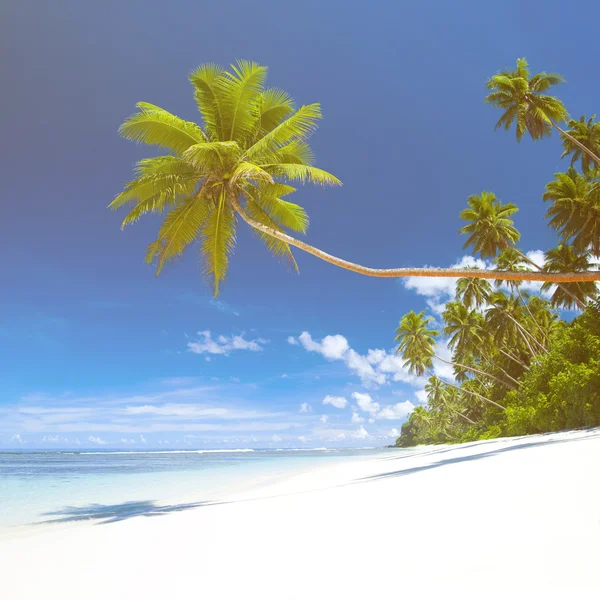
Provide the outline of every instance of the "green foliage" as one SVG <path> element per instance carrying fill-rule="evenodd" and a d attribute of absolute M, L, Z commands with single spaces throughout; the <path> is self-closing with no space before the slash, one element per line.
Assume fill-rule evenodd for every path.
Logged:
<path fill-rule="evenodd" d="M 191 73 L 190 78 L 203 125 L 186 121 L 157 106 L 143 102 L 137 104 L 138 112 L 126 120 L 120 128 L 121 135 L 129 140 L 165 148 L 171 154 L 141 160 L 136 167 L 136 178 L 110 203 L 110 208 L 117 209 L 128 204 L 135 204 L 123 222 L 124 227 L 148 213 L 167 213 L 155 241 L 148 247 L 146 261 L 156 263 L 158 275 L 166 263 L 180 256 L 189 245 L 199 241 L 203 275 L 212 285 L 216 296 L 226 276 L 229 260 L 236 242 L 234 202 L 239 202 L 250 216 L 260 223 L 280 232 L 286 229 L 305 234 L 309 221 L 303 207 L 281 198 L 296 190 L 286 182 L 315 183 L 321 185 L 341 185 L 336 177 L 314 166 L 314 156 L 307 141 L 316 128 L 321 113 L 319 104 L 311 104 L 295 110 L 292 98 L 282 90 L 265 87 L 267 68 L 250 61 L 239 61 L 228 71 L 214 64 L 201 65 Z M 259 236 L 272 254 L 297 268 L 289 245 L 259 231 Z"/>

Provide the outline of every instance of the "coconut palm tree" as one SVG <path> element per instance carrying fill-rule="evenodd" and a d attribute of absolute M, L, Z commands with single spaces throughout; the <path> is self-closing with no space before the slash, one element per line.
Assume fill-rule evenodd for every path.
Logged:
<path fill-rule="evenodd" d="M 439 357 L 435 357 L 444 363 L 452 365 L 460 371 L 469 371 L 493 380 L 512 389 L 517 389 L 514 385 L 470 364 L 470 358 L 479 352 L 483 340 L 479 334 L 484 324 L 484 317 L 475 310 L 469 310 L 464 304 L 457 302 L 449 302 L 443 314 L 443 318 L 445 323 L 444 334 L 449 336 L 448 347 L 455 353 L 452 361 L 447 361 Z"/>
<path fill-rule="evenodd" d="M 453 414 L 459 416 L 469 423 L 475 425 L 477 423 L 462 413 L 452 406 L 450 389 L 441 379 L 431 376 L 424 388 L 428 398 L 428 404 L 431 409 L 439 413 L 443 412 L 446 409 Z"/>
<path fill-rule="evenodd" d="M 483 279 L 465 278 L 458 278 L 456 285 L 455 294 L 456 300 L 461 302 L 468 308 L 479 308 L 486 303 L 488 296 L 492 291 L 492 287 L 489 281 Z"/>
<path fill-rule="evenodd" d="M 465 368 L 465 366 L 442 359 L 435 353 L 436 339 L 439 334 L 438 330 L 430 329 L 430 323 L 434 320 L 430 317 L 425 317 L 424 310 L 417 314 L 411 311 L 403 316 L 397 329 L 395 341 L 399 342 L 396 354 L 401 354 L 405 361 L 404 366 L 408 368 L 409 372 L 421 376 L 426 372 L 432 377 L 438 377 L 432 373 L 434 358 L 454 367 Z M 504 410 L 504 407 L 480 394 L 472 392 L 468 392 L 482 400 Z M 445 384 L 463 392 L 462 388 L 446 381 L 442 380 Z"/>
<path fill-rule="evenodd" d="M 532 343 L 540 344 L 526 329 L 521 323 L 522 319 L 522 307 L 516 298 L 508 296 L 502 292 L 494 292 L 489 299 L 489 306 L 486 310 L 485 319 L 486 323 L 486 327 L 489 331 L 494 333 L 494 336 L 498 343 L 503 343 L 512 348 L 518 348 L 519 344 L 519 339 L 525 345 L 531 357 L 537 356 L 539 352 L 534 350 Z"/>
<path fill-rule="evenodd" d="M 518 207 L 510 203 L 504 204 L 491 192 L 484 191 L 479 195 L 470 195 L 467 200 L 468 208 L 461 211 L 459 217 L 469 223 L 459 230 L 459 234 L 464 234 L 469 236 L 464 244 L 463 249 L 473 245 L 474 252 L 479 253 L 482 258 L 493 258 L 502 250 L 515 244 L 520 238 L 520 233 L 514 226 L 514 222 L 510 217 L 518 211 Z"/>
<path fill-rule="evenodd" d="M 520 238 L 520 233 L 514 226 L 514 222 L 510 217 L 518 211 L 518 207 L 512 203 L 503 204 L 493 193 L 484 191 L 481 195 L 471 195 L 467 200 L 468 208 L 461 211 L 459 217 L 469 223 L 459 230 L 459 234 L 465 234 L 469 236 L 462 248 L 472 246 L 475 253 L 479 253 L 482 258 L 493 258 L 500 252 L 512 248 L 521 257 L 523 261 L 531 265 L 539 272 L 544 270 L 518 249 L 515 245 Z M 533 273 L 530 271 L 514 269 L 503 271 L 496 281 L 513 281 L 524 280 L 518 276 Z M 574 275 L 572 281 L 581 281 L 580 276 Z M 568 288 L 564 287 L 565 294 L 569 294 Z M 598 279 L 597 276 L 590 279 Z M 574 296 L 574 302 L 578 302 Z"/>
<path fill-rule="evenodd" d="M 594 122 L 596 115 L 592 115 L 590 119 L 586 120 L 586 115 L 584 115 L 578 120 L 570 119 L 567 125 L 571 128 L 568 131 L 569 137 L 561 134 L 564 151 L 562 157 L 571 155 L 571 165 L 574 165 L 577 161 L 581 160 L 581 168 L 584 173 L 593 168 L 600 167 L 600 162 L 593 158 L 587 153 L 582 151 L 581 145 L 587 147 L 595 156 L 600 156 L 600 122 Z M 570 138 L 573 138 L 578 141 L 580 145 L 575 144 Z"/>
<path fill-rule="evenodd" d="M 600 164 L 600 158 L 589 148 L 569 133 L 561 128 L 557 123 L 566 121 L 568 117 L 567 110 L 558 98 L 545 94 L 551 87 L 564 82 L 563 77 L 557 74 L 541 72 L 531 77 L 526 58 L 519 58 L 515 71 L 506 71 L 500 72 L 489 79 L 486 85 L 490 92 L 484 101 L 505 110 L 494 128 L 504 127 L 507 131 L 514 123 L 516 127 L 516 137 L 519 142 L 527 132 L 535 140 L 550 135 L 552 127 L 594 161 Z"/>
<path fill-rule="evenodd" d="M 216 295 L 227 273 L 229 258 L 235 246 L 238 217 L 250 225 L 272 253 L 296 267 L 291 251 L 292 246 L 345 269 L 373 277 L 438 276 L 497 278 L 493 271 L 476 271 L 465 269 L 374 269 L 340 259 L 287 234 L 285 229 L 305 234 L 309 219 L 302 207 L 284 199 L 296 189 L 291 184 L 308 182 L 323 185 L 341 185 L 336 177 L 314 166 L 314 157 L 307 141 L 321 116 L 320 105 L 311 103 L 296 110 L 290 96 L 278 89 L 265 87 L 267 68 L 252 62 L 240 61 L 228 71 L 213 64 L 200 65 L 190 76 L 202 121 L 201 125 L 182 119 L 155 105 L 144 102 L 137 104 L 138 111 L 121 125 L 120 134 L 127 139 L 161 148 L 167 153 L 138 161 L 134 178 L 109 206 L 113 209 L 133 205 L 122 226 L 135 222 L 146 213 L 157 213 L 165 215 L 156 240 L 147 247 L 146 262 L 155 262 L 159 274 L 166 263 L 180 256 L 193 242 L 199 242 L 203 273 L 213 286 Z M 573 280 L 569 273 L 526 273 L 524 279 L 551 281 Z M 579 275 L 589 279 L 589 273 Z"/>
<path fill-rule="evenodd" d="M 565 173 L 555 173 L 555 179 L 547 184 L 543 199 L 551 204 L 546 214 L 546 218 L 550 218 L 549 225 L 555 229 L 564 240 L 569 241 L 575 249 L 582 252 L 590 248 L 595 256 L 600 256 L 600 181 L 593 171 L 589 171 L 584 175 L 579 174 L 573 166 Z"/>
<path fill-rule="evenodd" d="M 596 265 L 590 261 L 589 255 L 585 252 L 578 251 L 571 245 L 561 243 L 555 248 L 545 253 L 545 262 L 544 269 L 550 271 L 568 270 L 574 272 L 581 270 L 589 270 Z M 552 307 L 572 308 L 576 305 L 575 298 L 578 306 L 586 306 L 588 300 L 597 296 L 599 287 L 593 282 L 578 282 L 580 283 L 564 284 L 560 287 L 556 287 L 551 298 Z M 547 283 L 541 286 L 543 291 L 551 289 L 551 285 Z"/>

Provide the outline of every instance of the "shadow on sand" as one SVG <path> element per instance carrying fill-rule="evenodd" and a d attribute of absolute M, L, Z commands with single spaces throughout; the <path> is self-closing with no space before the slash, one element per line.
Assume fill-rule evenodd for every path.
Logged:
<path fill-rule="evenodd" d="M 64 523 L 82 521 L 96 521 L 96 524 L 109 524 L 139 516 L 150 517 L 162 516 L 171 513 L 184 511 L 195 508 L 224 503 L 222 502 L 203 502 L 176 504 L 160 506 L 152 501 L 132 501 L 114 505 L 92 504 L 80 507 L 68 506 L 60 510 L 46 513 L 42 515 L 49 518 L 36 524 L 43 524 Z"/>
<path fill-rule="evenodd" d="M 542 439 L 526 442 L 503 448 L 494 449 L 466 456 L 462 456 L 440 460 L 433 463 L 421 466 L 402 469 L 370 476 L 355 480 L 355 483 L 365 482 L 379 480 L 394 477 L 398 477 L 442 467 L 447 465 L 478 460 L 513 451 L 568 442 L 576 442 L 599 437 L 597 429 L 592 433 L 574 438 L 550 439 L 546 440 Z M 451 446 L 443 449 L 412 455 L 415 458 L 432 454 L 443 453 L 459 449 Z M 401 460 L 412 456 L 409 455 L 397 457 L 396 460 Z"/>

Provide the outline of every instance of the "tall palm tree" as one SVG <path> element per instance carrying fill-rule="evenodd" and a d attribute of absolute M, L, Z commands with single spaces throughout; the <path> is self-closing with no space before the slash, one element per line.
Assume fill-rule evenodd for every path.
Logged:
<path fill-rule="evenodd" d="M 550 271 L 568 270 L 574 272 L 581 270 L 589 270 L 596 265 L 590 261 L 589 255 L 585 252 L 578 251 L 571 245 L 561 243 L 555 248 L 545 253 L 545 262 L 544 269 Z M 576 305 L 575 298 L 578 306 L 585 306 L 588 300 L 597 296 L 599 287 L 593 282 L 579 282 L 581 283 L 564 284 L 560 287 L 556 287 L 551 298 L 552 307 L 572 308 Z M 551 284 L 546 283 L 542 286 L 542 290 L 551 289 Z M 564 288 L 569 292 L 567 294 Z"/>
<path fill-rule="evenodd" d="M 436 339 L 439 334 L 438 330 L 430 329 L 430 325 L 433 319 L 424 315 L 424 310 L 417 314 L 411 311 L 403 316 L 397 329 L 395 341 L 399 342 L 396 354 L 401 354 L 405 361 L 405 365 L 411 373 L 421 376 L 426 372 L 433 377 L 438 377 L 432 373 L 434 358 L 453 366 L 463 366 L 443 359 L 435 354 Z M 467 392 L 482 400 L 504 410 L 504 407 L 480 394 L 472 392 Z M 466 391 L 459 387 L 442 379 L 445 384 L 462 391 Z"/>
<path fill-rule="evenodd" d="M 486 85 L 490 92 L 484 101 L 505 110 L 494 128 L 504 127 L 507 131 L 515 122 L 516 128 L 516 137 L 519 142 L 527 132 L 535 140 L 550 135 L 552 127 L 595 161 L 600 164 L 600 158 L 589 148 L 569 133 L 561 128 L 557 123 L 566 121 L 568 117 L 567 110 L 558 98 L 545 94 L 551 87 L 564 82 L 563 77 L 557 74 L 541 72 L 531 77 L 526 58 L 519 58 L 515 71 L 506 71 L 500 72 L 489 79 Z"/>
<path fill-rule="evenodd" d="M 587 153 L 582 151 L 581 145 L 589 148 L 594 155 L 600 156 L 600 122 L 594 122 L 596 115 L 592 115 L 590 119 L 586 120 L 586 115 L 584 115 L 578 120 L 570 119 L 567 125 L 571 128 L 568 131 L 569 137 L 562 135 L 562 142 L 564 150 L 562 157 L 572 154 L 571 159 L 571 165 L 574 165 L 577 161 L 581 160 L 581 168 L 584 173 L 593 168 L 600 167 L 600 162 L 593 158 Z M 580 145 L 575 144 L 570 137 L 578 141 Z"/>
<path fill-rule="evenodd" d="M 486 303 L 487 299 L 492 291 L 492 287 L 489 281 L 481 279 L 467 278 L 459 278 L 456 284 L 456 288 L 455 292 L 456 300 L 461 302 L 468 308 L 479 308 Z"/>
<path fill-rule="evenodd" d="M 547 184 L 543 199 L 551 204 L 546 214 L 546 218 L 550 218 L 550 224 L 566 241 L 570 241 L 576 250 L 583 252 L 589 248 L 595 256 L 600 256 L 600 180 L 592 170 L 583 175 L 579 174 L 574 167 L 570 167 L 566 173 L 555 173 L 555 179 Z"/>
<path fill-rule="evenodd" d="M 131 203 L 133 207 L 123 222 L 123 226 L 136 221 L 146 213 L 165 214 L 157 239 L 147 247 L 146 262 L 155 262 L 159 274 L 167 262 L 181 256 L 188 246 L 199 240 L 204 275 L 211 282 L 216 296 L 227 273 L 229 258 L 235 246 L 238 216 L 252 227 L 273 254 L 296 266 L 290 247 L 296 247 L 330 263 L 351 271 L 374 277 L 438 276 L 496 278 L 494 271 L 424 268 L 374 269 L 340 259 L 287 234 L 284 229 L 304 233 L 308 226 L 308 217 L 301 207 L 284 199 L 296 189 L 291 184 L 308 182 L 324 185 L 341 185 L 337 178 L 313 165 L 314 157 L 307 141 L 321 116 L 319 104 L 309 104 L 296 110 L 290 96 L 278 89 L 265 87 L 267 68 L 252 62 L 240 61 L 228 71 L 213 64 L 202 65 L 191 73 L 196 102 L 202 118 L 202 125 L 186 121 L 155 105 L 144 102 L 137 104 L 138 112 L 126 120 L 120 128 L 121 135 L 128 139 L 162 148 L 167 154 L 138 161 L 135 177 L 111 203 L 109 208 L 116 209 Z M 589 274 L 572 275 L 563 273 L 518 273 L 518 278 L 548 281 L 569 281 L 574 276 L 589 278 Z"/>
<path fill-rule="evenodd" d="M 539 272 L 545 271 L 518 249 L 515 245 L 520 238 L 520 233 L 514 226 L 514 222 L 510 217 L 518 211 L 518 207 L 511 203 L 503 204 L 493 193 L 484 191 L 479 196 L 475 195 L 467 197 L 468 208 L 460 212 L 459 217 L 469 223 L 459 230 L 459 234 L 465 234 L 469 236 L 462 248 L 472 246 L 475 253 L 479 253 L 482 258 L 494 258 L 499 252 L 511 248 L 527 263 L 531 265 Z M 525 275 L 532 273 L 531 271 L 513 269 L 504 271 L 495 281 L 514 281 L 523 280 Z M 582 281 L 579 275 L 575 275 L 571 281 Z M 592 276 L 588 281 L 598 279 L 598 276 Z M 564 287 L 565 293 L 569 293 L 568 288 Z"/>

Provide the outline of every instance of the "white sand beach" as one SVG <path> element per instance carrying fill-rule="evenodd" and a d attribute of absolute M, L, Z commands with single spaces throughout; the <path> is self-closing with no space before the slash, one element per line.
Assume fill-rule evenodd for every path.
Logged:
<path fill-rule="evenodd" d="M 178 598 L 239 599 L 434 598 L 593 598 L 600 593 L 600 429 L 474 443 L 413 449 L 409 455 L 345 462 L 256 487 L 223 503 L 142 510 L 137 516 L 112 522 L 108 519 L 32 528 L 0 539 L 0 597 L 21 600 L 42 598 L 79 599 L 171 599 Z"/>

